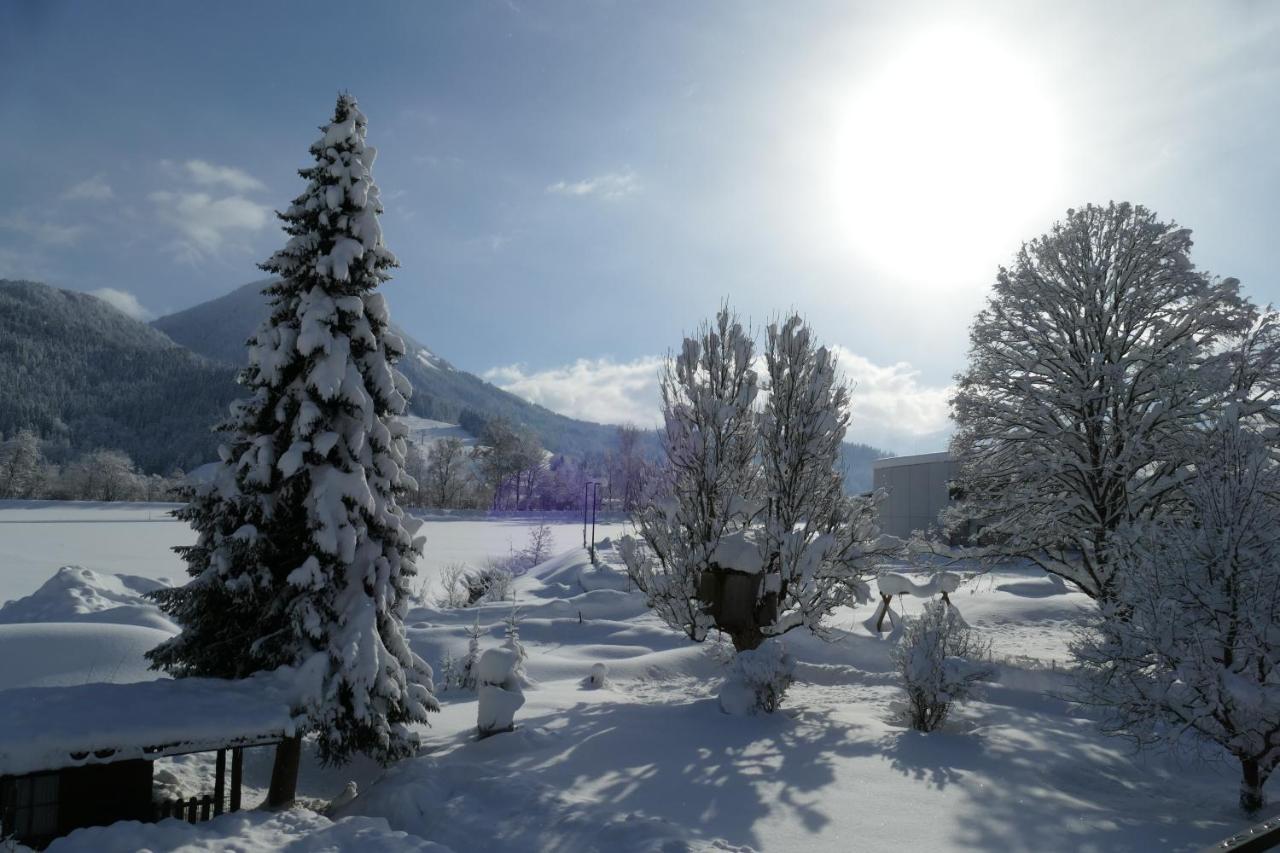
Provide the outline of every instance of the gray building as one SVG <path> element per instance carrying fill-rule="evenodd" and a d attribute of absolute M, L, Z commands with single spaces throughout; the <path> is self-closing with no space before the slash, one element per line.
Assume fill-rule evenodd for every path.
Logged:
<path fill-rule="evenodd" d="M 947 452 L 882 459 L 873 462 L 873 488 L 885 490 L 886 496 L 880 507 L 880 525 L 883 533 L 905 539 L 916 531 L 939 527 L 938 514 L 950 503 L 950 482 L 954 475 L 955 463 Z"/>

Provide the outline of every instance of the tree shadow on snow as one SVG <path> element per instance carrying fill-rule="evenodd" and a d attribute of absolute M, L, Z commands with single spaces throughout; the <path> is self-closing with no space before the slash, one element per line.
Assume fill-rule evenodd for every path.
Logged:
<path fill-rule="evenodd" d="M 1106 741 L 1088 721 L 1031 713 L 996 733 L 977 728 L 971 733 L 902 731 L 882 738 L 883 753 L 894 770 L 935 788 L 959 787 L 973 800 L 968 807 L 956 810 L 951 817 L 956 826 L 955 847 L 962 849 L 1018 851 L 1113 851 L 1197 850 L 1232 832 L 1231 783 L 1206 766 L 1172 768 L 1157 757 L 1132 754 L 1119 743 Z"/>
<path fill-rule="evenodd" d="M 513 775 L 527 773 L 541 781 L 559 781 L 562 790 L 589 791 L 592 805 L 616 813 L 640 813 L 698 829 L 702 834 L 759 848 L 761 843 L 755 824 L 784 809 L 812 833 L 818 833 L 831 821 L 828 811 L 834 800 L 827 789 L 835 782 L 834 764 L 838 759 L 869 754 L 875 745 L 865 735 L 859 740 L 857 728 L 819 711 L 802 708 L 754 717 L 733 717 L 721 713 L 714 698 L 685 704 L 641 704 L 581 703 L 553 718 L 529 718 L 522 725 L 543 726 L 555 732 L 558 749 L 505 757 L 505 765 Z"/>

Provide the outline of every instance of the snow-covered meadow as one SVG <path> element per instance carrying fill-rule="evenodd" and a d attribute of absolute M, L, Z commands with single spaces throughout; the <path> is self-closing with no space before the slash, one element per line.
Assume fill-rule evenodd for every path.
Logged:
<path fill-rule="evenodd" d="M 359 796 L 320 815 L 229 815 L 198 826 L 174 821 L 79 831 L 55 843 L 52 850 L 223 849 L 234 839 L 238 849 L 433 849 L 427 840 L 457 850 L 825 850 L 829 849 L 1194 850 L 1240 826 L 1233 795 L 1236 767 L 1185 756 L 1134 754 L 1125 743 L 1104 736 L 1057 695 L 1066 687 L 1066 645 L 1088 601 L 1030 569 L 1009 568 L 967 580 L 952 598 L 967 620 L 993 642 L 999 677 L 936 734 L 908 731 L 898 713 L 900 691 L 889 661 L 890 640 L 867 629 L 872 606 L 838 612 L 832 643 L 792 633 L 786 643 L 798 661 L 797 679 L 779 715 L 726 717 L 714 698 L 732 649 L 723 643 L 689 644 L 647 612 L 641 597 L 629 589 L 613 548 L 602 546 L 603 568 L 593 568 L 581 549 L 581 524 L 554 518 L 555 557 L 525 574 L 515 584 L 529 683 L 514 732 L 475 741 L 476 696 L 461 690 L 442 690 L 423 754 L 386 770 L 367 760 L 325 769 L 307 752 L 298 793 L 313 807 L 323 808 L 355 781 Z M 181 565 L 168 549 L 192 538 L 184 524 L 163 520 L 164 506 L 8 503 L 0 512 L 0 687 L 149 679 L 142 653 L 173 630 L 140 595 L 157 580 L 180 578 Z M 453 562 L 478 563 L 522 547 L 531 525 L 527 519 L 426 518 L 428 575 Z M 478 617 L 485 649 L 499 646 L 511 603 L 488 603 L 455 611 L 417 605 L 405 622 L 413 648 L 434 666 L 467 650 L 466 628 Z M 164 761 L 156 780 L 174 794 L 193 794 L 210 773 L 209 756 Z M 263 795 L 272 757 L 264 748 L 247 757 L 247 802 Z M 594 689 L 586 679 L 597 662 L 609 668 L 605 687 Z M 624 525 L 616 521 L 596 528 L 600 540 L 617 537 Z M 906 599 L 907 613 L 919 611 L 920 599 Z"/>

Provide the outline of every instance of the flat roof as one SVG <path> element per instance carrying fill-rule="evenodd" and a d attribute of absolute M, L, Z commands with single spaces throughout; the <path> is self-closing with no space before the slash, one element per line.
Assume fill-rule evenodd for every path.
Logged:
<path fill-rule="evenodd" d="M 872 469 L 876 469 L 953 461 L 951 455 L 946 451 L 932 453 L 894 457 L 876 460 L 872 461 Z"/>
<path fill-rule="evenodd" d="M 235 746 L 249 746 L 278 741 L 295 733 L 302 718 L 293 709 L 300 706 L 295 670 L 288 668 L 239 680 L 196 678 L 168 679 L 124 684 L 94 683 L 62 687 L 26 687 L 0 691 L 0 775 L 13 775 L 134 759 L 148 759 Z"/>

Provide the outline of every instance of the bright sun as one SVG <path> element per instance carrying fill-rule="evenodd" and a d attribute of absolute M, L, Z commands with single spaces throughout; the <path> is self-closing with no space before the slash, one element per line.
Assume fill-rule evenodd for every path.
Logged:
<path fill-rule="evenodd" d="M 1010 256 L 1053 198 L 1059 181 L 1062 144 L 1054 110 L 1031 65 L 992 39 L 972 31 L 952 30 L 933 32 L 907 44 L 856 91 L 834 138 L 836 228 L 862 258 L 913 278 L 929 278 L 939 285 L 974 274 Z"/>

